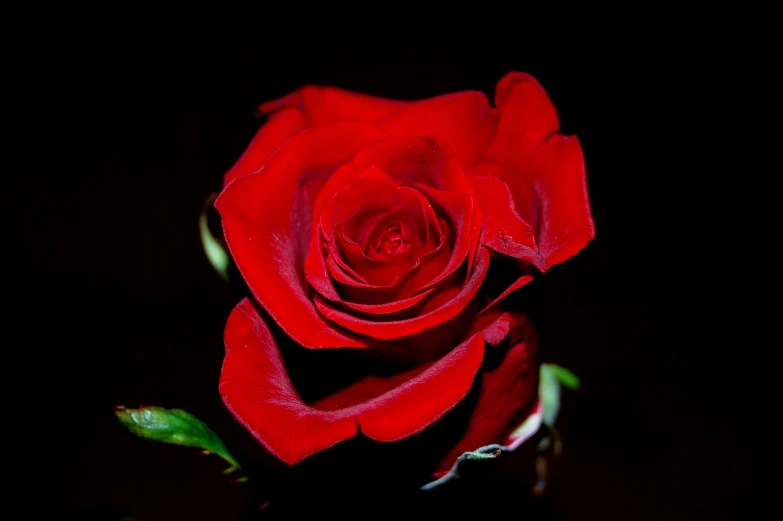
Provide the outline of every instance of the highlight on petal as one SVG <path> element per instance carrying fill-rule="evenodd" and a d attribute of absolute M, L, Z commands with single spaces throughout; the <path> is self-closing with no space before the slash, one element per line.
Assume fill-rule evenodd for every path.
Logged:
<path fill-rule="evenodd" d="M 225 332 L 226 354 L 220 381 L 220 393 L 229 410 L 271 453 L 288 464 L 294 464 L 315 453 L 358 434 L 359 430 L 371 439 L 387 442 L 399 440 L 421 431 L 456 405 L 469 392 L 484 355 L 484 339 L 481 334 L 474 334 L 437 361 L 397 375 L 386 377 L 372 375 L 330 396 L 311 404 L 303 402 L 289 378 L 280 352 L 272 336 L 250 300 L 244 298 L 229 316 Z"/>
<path fill-rule="evenodd" d="M 508 324 L 509 330 L 506 343 L 488 349 L 485 357 L 488 362 L 496 356 L 501 360 L 494 368 L 481 372 L 477 383 L 480 387 L 478 400 L 466 431 L 439 464 L 434 476 L 442 475 L 447 472 L 461 454 L 492 443 L 503 443 L 517 441 L 523 433 L 516 433 L 512 440 L 510 435 L 515 431 L 522 419 L 528 417 L 537 400 L 538 371 L 535 364 L 538 338 L 531 321 L 527 316 L 516 313 L 503 313 L 493 327 L 501 327 L 504 321 Z"/>
<path fill-rule="evenodd" d="M 252 293 L 287 334 L 298 343 L 310 348 L 367 347 L 365 341 L 353 337 L 320 316 L 315 308 L 302 268 L 307 250 L 312 222 L 312 205 L 322 186 L 338 166 L 353 157 L 356 152 L 368 144 L 386 137 L 385 133 L 369 123 L 343 122 L 301 132 L 270 158 L 259 173 L 238 177 L 225 188 L 215 203 L 222 217 L 224 232 L 229 249 Z"/>

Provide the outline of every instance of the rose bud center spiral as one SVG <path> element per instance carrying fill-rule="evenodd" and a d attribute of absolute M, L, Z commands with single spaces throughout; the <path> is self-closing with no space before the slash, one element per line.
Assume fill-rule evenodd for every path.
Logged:
<path fill-rule="evenodd" d="M 401 232 L 401 228 L 398 224 L 390 227 L 374 242 L 373 246 L 376 253 L 389 256 L 402 254 L 406 252 L 410 249 L 410 245 Z"/>

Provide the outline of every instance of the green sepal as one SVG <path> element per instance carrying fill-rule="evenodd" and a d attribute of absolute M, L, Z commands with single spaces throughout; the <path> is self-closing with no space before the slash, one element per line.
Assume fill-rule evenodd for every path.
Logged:
<path fill-rule="evenodd" d="M 208 218 L 208 213 L 217 197 L 217 193 L 212 193 L 206 201 L 199 217 L 199 229 L 202 245 L 207 258 L 212 266 L 225 282 L 229 282 L 228 270 L 231 258 L 224 247 L 219 240 L 214 237 L 209 227 Z"/>
<path fill-rule="evenodd" d="M 564 386 L 573 390 L 579 389 L 581 382 L 579 378 L 571 371 L 561 366 L 554 364 L 547 364 L 552 370 L 556 378 Z"/>
<path fill-rule="evenodd" d="M 133 409 L 120 406 L 115 408 L 115 414 L 123 425 L 134 434 L 145 439 L 182 446 L 202 449 L 208 453 L 216 454 L 232 466 L 223 473 L 233 472 L 241 467 L 215 432 L 193 415 L 181 409 L 168 409 L 161 407 L 144 407 Z"/>
<path fill-rule="evenodd" d="M 546 363 L 541 365 L 540 371 L 539 388 L 539 399 L 541 400 L 543 411 L 543 423 L 549 427 L 553 427 L 560 410 L 560 404 L 561 384 L 570 389 L 578 389 L 581 383 L 578 377 L 568 370 L 555 364 Z"/>
<path fill-rule="evenodd" d="M 474 451 L 466 452 L 459 456 L 448 473 L 439 478 L 420 487 L 420 490 L 425 491 L 431 490 L 450 482 L 460 477 L 460 466 L 465 461 L 477 461 L 493 459 L 497 458 L 502 452 L 508 451 L 508 448 L 497 444 L 494 444 L 479 448 Z"/>

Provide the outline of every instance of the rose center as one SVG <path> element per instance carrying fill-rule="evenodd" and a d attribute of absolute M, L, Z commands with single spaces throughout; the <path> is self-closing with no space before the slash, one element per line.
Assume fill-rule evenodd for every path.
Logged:
<path fill-rule="evenodd" d="M 410 245 L 401 232 L 400 225 L 390 227 L 374 242 L 372 246 L 377 253 L 387 255 L 395 255 L 404 253 L 408 251 L 410 247 Z"/>

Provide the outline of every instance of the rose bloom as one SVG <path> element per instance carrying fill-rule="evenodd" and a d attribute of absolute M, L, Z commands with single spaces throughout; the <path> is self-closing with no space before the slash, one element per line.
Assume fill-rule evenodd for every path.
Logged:
<path fill-rule="evenodd" d="M 556 111 L 540 84 L 528 74 L 511 72 L 498 82 L 493 107 L 483 93 L 466 91 L 413 102 L 382 99 L 330 87 L 308 86 L 259 108 L 268 118 L 237 163 L 226 174 L 224 188 L 216 201 L 228 247 L 253 296 L 242 300 L 230 315 L 225 330 L 226 355 L 219 390 L 230 411 L 273 455 L 291 465 L 360 433 L 376 441 L 395 442 L 422 431 L 454 407 L 477 385 L 477 401 L 462 438 L 448 449 L 433 474 L 443 474 L 459 454 L 492 443 L 513 443 L 512 432 L 537 404 L 536 334 L 527 316 L 503 308 L 505 297 L 540 273 L 578 253 L 594 236 L 582 152 L 577 137 L 561 135 Z M 366 373 L 335 391 L 333 381 L 322 395 L 305 401 L 292 382 L 280 350 L 262 316 L 267 316 L 303 350 L 329 350 L 336 356 L 351 352 L 376 361 Z M 500 291 L 484 283 L 491 265 L 504 257 L 515 269 L 501 269 Z M 327 383 L 331 374 L 325 372 L 317 380 Z"/>

